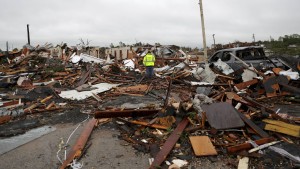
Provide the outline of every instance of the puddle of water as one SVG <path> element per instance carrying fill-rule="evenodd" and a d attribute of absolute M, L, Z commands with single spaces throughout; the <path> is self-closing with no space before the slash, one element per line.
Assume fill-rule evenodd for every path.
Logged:
<path fill-rule="evenodd" d="M 56 128 L 51 126 L 44 126 L 42 127 L 36 128 L 26 132 L 25 134 L 12 137 L 3 139 L 0 139 L 0 155 L 1 155 L 14 149 L 24 144 L 34 140 L 44 135 L 54 131 L 56 130 Z"/>

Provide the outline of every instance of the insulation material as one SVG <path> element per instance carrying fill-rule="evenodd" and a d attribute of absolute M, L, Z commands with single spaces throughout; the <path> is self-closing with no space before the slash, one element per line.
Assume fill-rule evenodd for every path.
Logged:
<path fill-rule="evenodd" d="M 298 80 L 299 78 L 299 73 L 297 72 L 285 71 L 281 71 L 280 70 L 279 75 L 283 75 L 288 76 L 293 80 Z"/>
<path fill-rule="evenodd" d="M 189 163 L 185 160 L 178 159 L 174 159 L 173 161 L 172 159 L 173 164 L 174 164 L 176 165 L 180 168 L 188 164 Z"/>
<path fill-rule="evenodd" d="M 244 69 L 244 72 L 242 74 L 242 78 L 243 82 L 246 82 L 251 80 L 257 77 L 257 74 L 255 73 L 256 72 L 250 71 L 255 69 L 252 67 L 250 67 L 251 70 L 246 69 Z"/>
<path fill-rule="evenodd" d="M 212 98 L 210 98 L 207 96 L 203 94 L 196 94 L 194 99 L 193 100 L 193 108 L 199 112 L 197 113 L 201 113 L 200 114 L 204 111 L 203 110 L 200 105 L 205 104 L 212 104 L 213 102 Z"/>

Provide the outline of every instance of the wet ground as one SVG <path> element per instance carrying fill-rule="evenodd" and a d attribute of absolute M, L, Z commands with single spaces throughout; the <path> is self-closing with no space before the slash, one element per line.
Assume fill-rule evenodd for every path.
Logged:
<path fill-rule="evenodd" d="M 105 168 L 109 169 L 114 168 L 147 168 L 148 164 L 148 159 L 147 155 L 136 153 L 131 146 L 117 139 L 118 131 L 109 127 L 99 127 L 94 130 L 88 143 L 89 147 L 80 161 L 83 164 L 83 168 Z M 57 157 L 58 148 L 62 138 L 65 142 L 69 136 L 76 127 L 77 125 L 71 123 L 67 124 L 53 125 L 57 128 L 55 131 L 19 147 L 0 156 L 1 168 L 13 168 L 19 169 L 29 168 L 27 169 L 38 168 L 51 169 L 60 167 L 60 163 Z M 80 133 L 83 127 L 79 127 L 78 129 L 70 139 L 69 146 L 73 145 Z M 58 153 L 58 155 L 62 160 L 65 155 L 63 150 Z"/>
<path fill-rule="evenodd" d="M 80 106 L 81 102 L 77 102 L 77 107 L 70 107 L 58 111 L 46 112 L 29 115 L 25 117 L 19 117 L 8 123 L 0 126 L 0 137 L 2 138 L 23 134 L 27 131 L 41 126 L 48 125 L 55 127 L 56 130 L 18 147 L 0 156 L 1 168 L 57 168 L 61 165 L 57 156 L 63 160 L 64 154 L 63 150 L 57 153 L 62 139 L 65 142 L 74 129 L 84 120 L 88 117 L 92 117 L 87 114 L 89 109 L 88 105 Z M 116 168 L 149 168 L 148 158 L 150 158 L 150 154 L 139 151 L 132 144 L 120 139 L 122 134 L 114 120 L 107 123 L 103 124 L 94 129 L 88 142 L 86 151 L 80 160 L 84 167 L 82 168 L 102 168 L 107 169 Z M 190 161 L 189 165 L 182 168 L 202 168 L 206 169 L 213 168 L 227 169 L 232 168 L 237 168 L 238 162 L 236 155 L 229 155 L 225 152 L 218 152 L 221 155 L 209 157 L 195 157 L 188 143 L 186 150 L 189 152 L 182 156 L 176 158 L 186 159 Z M 286 159 L 272 152 L 267 151 L 264 157 L 252 157 L 250 161 L 250 168 L 293 168 L 294 166 Z M 142 99 L 138 99 L 135 97 L 117 97 L 119 98 L 106 102 L 103 106 L 121 106 L 130 101 L 132 107 L 144 105 L 138 104 L 141 102 L 149 104 L 160 104 L 160 102 L 151 97 L 146 97 Z M 73 145 L 85 125 L 81 125 L 71 138 L 69 143 L 68 150 Z M 163 164 L 162 168 L 168 168 L 167 164 Z M 170 162 L 173 156 L 167 158 Z M 294 150 L 300 149 L 296 147 Z M 282 109 L 284 112 L 286 109 Z"/>

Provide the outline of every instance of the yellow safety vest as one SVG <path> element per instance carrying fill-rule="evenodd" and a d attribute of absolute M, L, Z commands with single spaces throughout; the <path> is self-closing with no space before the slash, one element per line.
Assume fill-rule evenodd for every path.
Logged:
<path fill-rule="evenodd" d="M 144 66 L 154 66 L 155 58 L 152 54 L 148 53 L 145 57 L 144 55 L 143 62 Z"/>

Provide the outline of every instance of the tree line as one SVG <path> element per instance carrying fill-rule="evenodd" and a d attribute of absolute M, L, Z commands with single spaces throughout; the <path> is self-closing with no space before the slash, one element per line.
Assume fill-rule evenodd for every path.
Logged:
<path fill-rule="evenodd" d="M 264 44 L 266 48 L 267 48 L 274 52 L 274 54 L 279 55 L 285 54 L 294 56 L 295 55 L 300 55 L 300 35 L 298 34 L 291 34 L 293 35 L 288 35 L 280 36 L 277 41 L 276 39 L 270 38 L 270 41 L 261 41 L 258 43 L 263 44 Z"/>

